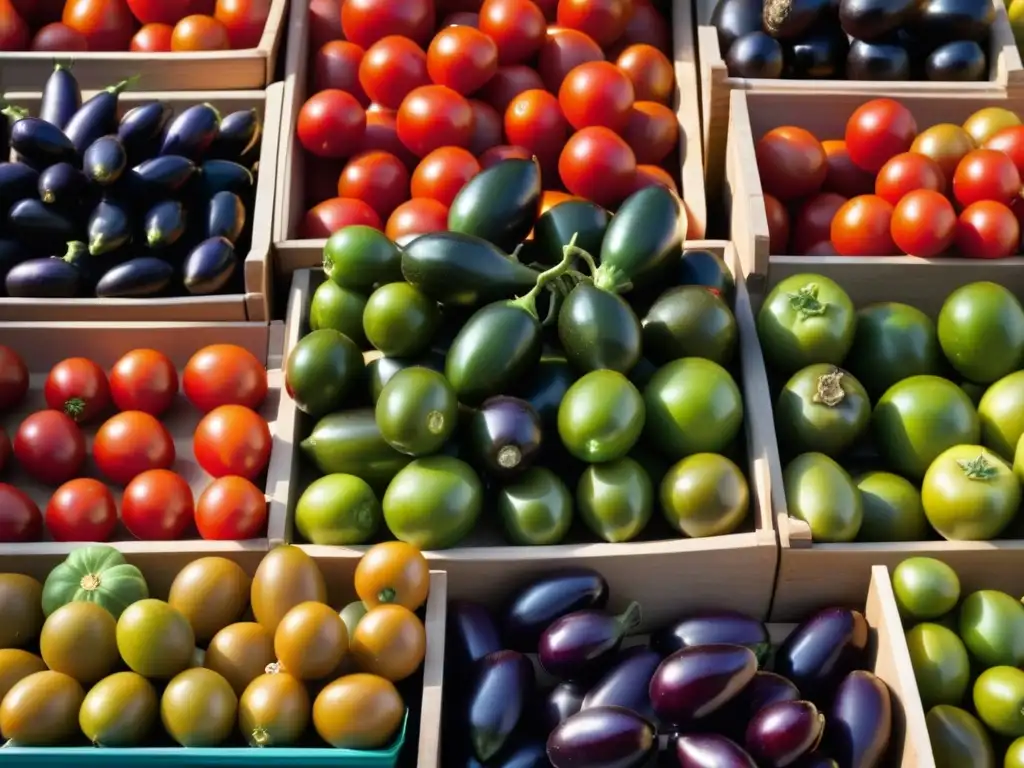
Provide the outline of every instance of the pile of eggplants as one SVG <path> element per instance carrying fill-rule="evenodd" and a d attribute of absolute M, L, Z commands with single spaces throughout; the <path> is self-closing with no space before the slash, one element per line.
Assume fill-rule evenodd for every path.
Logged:
<path fill-rule="evenodd" d="M 641 644 L 636 634 L 641 608 L 633 602 L 620 613 L 609 610 L 609 586 L 601 575 L 587 568 L 573 568 L 554 572 L 529 584 L 515 594 L 497 619 L 483 604 L 455 600 L 449 606 L 446 644 L 444 734 L 445 765 L 456 768 L 639 768 L 656 764 L 695 768 L 872 768 L 891 762 L 892 703 L 887 685 L 868 670 L 869 627 L 862 613 L 844 608 L 823 609 L 798 626 L 773 652 L 765 624 L 737 612 L 715 611 L 691 615 L 653 633 Z"/>
<path fill-rule="evenodd" d="M 121 113 L 118 95 L 132 82 L 126 80 L 101 91 L 83 103 L 79 86 L 69 67 L 57 64 L 46 82 L 38 117 L 14 105 L 4 105 L 4 137 L 10 148 L 9 162 L 0 163 L 0 295 L 33 299 L 165 297 L 243 292 L 242 263 L 251 238 L 251 217 L 262 126 L 255 108 L 222 115 L 210 104 L 195 104 L 176 112 L 162 101 L 147 102 Z"/>

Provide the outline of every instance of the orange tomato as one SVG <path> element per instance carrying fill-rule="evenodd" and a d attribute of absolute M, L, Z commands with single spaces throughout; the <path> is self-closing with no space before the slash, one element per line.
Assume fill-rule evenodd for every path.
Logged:
<path fill-rule="evenodd" d="M 480 164 L 468 150 L 457 147 L 442 147 L 428 154 L 419 164 L 412 175 L 411 192 L 413 198 L 431 198 L 449 207 L 457 194 L 468 181 L 480 171 Z"/>
<path fill-rule="evenodd" d="M 542 214 L 559 203 L 574 200 L 580 199 L 568 193 L 556 190 L 545 190 L 542 194 L 540 212 Z"/>
<path fill-rule="evenodd" d="M 628 121 L 623 132 L 623 137 L 632 149 L 639 164 L 657 164 L 666 158 L 678 145 L 679 139 L 677 119 L 673 111 L 663 104 L 652 101 L 637 101 L 630 111 Z"/>
<path fill-rule="evenodd" d="M 401 605 L 389 604 L 371 608 L 356 626 L 350 645 L 352 656 L 358 669 L 384 678 L 392 682 L 398 682 L 412 675 L 423 662 L 426 648 L 426 639 L 424 625 L 413 612 Z"/>
<path fill-rule="evenodd" d="M 271 0 L 217 0 L 214 17 L 226 27 L 231 49 L 255 48 L 260 42 L 270 12 Z"/>
<path fill-rule="evenodd" d="M 85 36 L 90 51 L 122 51 L 127 50 L 136 27 L 136 21 L 125 0 L 69 0 L 64 9 L 62 19 L 64 24 Z"/>
<path fill-rule="evenodd" d="M 211 16 L 200 15 L 196 14 L 185 17 L 175 25 L 172 36 L 171 46 L 173 51 L 196 51 L 227 50 L 231 47 L 227 29 L 223 23 Z"/>
<path fill-rule="evenodd" d="M 320 737 L 334 748 L 360 749 L 367 750 L 383 748 L 391 742 L 400 725 L 405 712 L 405 706 L 398 692 L 390 682 L 378 676 L 367 674 L 352 674 L 340 678 L 327 685 L 316 698 L 313 707 L 312 716 L 314 727 Z"/>
<path fill-rule="evenodd" d="M 678 194 L 678 188 L 671 174 L 659 166 L 647 164 L 637 165 L 632 191 L 636 191 L 648 186 L 661 185 Z"/>
<path fill-rule="evenodd" d="M 447 231 L 448 207 L 436 200 L 428 198 L 414 198 L 399 205 L 387 220 L 385 232 L 388 238 L 396 241 L 407 236 L 425 234 L 432 232 Z"/>
<path fill-rule="evenodd" d="M 151 23 L 143 26 L 133 37 L 130 44 L 130 50 L 138 52 L 170 52 L 173 32 L 174 28 L 170 25 L 161 23 Z"/>
<path fill-rule="evenodd" d="M 403 606 L 410 610 L 416 610 L 425 603 L 429 589 L 429 566 L 424 556 L 416 547 L 401 541 L 391 541 L 378 544 L 367 551 L 360 560 L 354 574 L 355 589 L 360 598 L 369 609 L 382 604 L 395 604 Z"/>
<path fill-rule="evenodd" d="M 673 65 L 663 53 L 653 46 L 645 44 L 637 44 L 627 47 L 617 58 L 616 65 L 625 72 L 633 85 L 636 99 L 668 105 L 671 101 L 675 83 Z"/>

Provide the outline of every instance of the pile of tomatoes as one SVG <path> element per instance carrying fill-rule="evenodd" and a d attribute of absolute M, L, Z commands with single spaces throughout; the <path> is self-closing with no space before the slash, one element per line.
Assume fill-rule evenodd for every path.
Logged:
<path fill-rule="evenodd" d="M 113 51 L 156 52 L 244 49 L 257 47 L 270 13 L 271 0 L 0 0 L 0 51 L 52 51 L 56 52 Z"/>
<path fill-rule="evenodd" d="M 436 0 L 315 0 L 310 6 L 312 48 L 311 95 L 299 111 L 297 138 L 308 154 L 307 211 L 299 237 L 326 237 L 347 225 L 360 224 L 384 230 L 391 239 L 446 229 L 447 209 L 462 186 L 479 171 L 503 159 L 538 157 L 546 191 L 570 193 L 612 209 L 638 188 L 658 183 L 677 191 L 679 127 L 671 105 L 675 90 L 668 21 L 648 0 Z"/>
<path fill-rule="evenodd" d="M 142 541 L 179 539 L 193 524 L 203 539 L 250 539 L 264 534 L 267 512 L 264 492 L 252 483 L 268 466 L 272 440 L 268 424 L 256 411 L 268 394 L 266 367 L 243 347 L 218 343 L 196 351 L 181 374 L 180 388 L 192 406 L 204 414 L 194 432 L 192 451 L 196 463 L 213 479 L 196 500 L 187 479 L 173 470 L 177 456 L 173 438 L 160 419 L 167 416 L 179 397 L 179 377 L 172 362 L 160 351 L 136 348 L 120 358 L 107 374 L 96 362 L 84 357 L 67 358 L 51 368 L 42 389 L 47 408 L 30 413 L 18 423 L 11 437 L 0 428 L 0 472 L 15 462 L 32 483 L 32 490 L 53 489 L 43 513 L 25 490 L 0 481 L 0 542 L 34 541 L 42 537 L 44 525 L 53 541 L 107 541 L 116 533 L 119 517 L 113 486 L 121 488 L 120 520 L 129 533 Z M 15 351 L 0 345 L 0 416 L 20 405 L 29 391 L 29 372 Z"/>
<path fill-rule="evenodd" d="M 875 99 L 860 106 L 848 119 L 843 140 L 820 140 L 802 127 L 784 126 L 768 131 L 755 146 L 770 235 L 771 254 L 866 256 L 910 255 L 924 257 L 948 255 L 988 259 L 1004 258 L 1020 253 L 1024 203 L 1021 196 L 1024 173 L 1024 125 L 1018 115 L 1004 108 L 988 107 L 973 114 L 961 125 L 945 122 L 921 130 L 908 107 L 892 99 Z"/>

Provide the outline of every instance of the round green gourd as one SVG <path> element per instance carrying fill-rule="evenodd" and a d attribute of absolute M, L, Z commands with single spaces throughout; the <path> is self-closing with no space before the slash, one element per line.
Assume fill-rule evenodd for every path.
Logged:
<path fill-rule="evenodd" d="M 108 610 L 117 620 L 125 608 L 135 602 L 149 597 L 149 590 L 141 571 L 134 565 L 127 564 L 122 554 L 110 546 L 97 545 L 78 548 L 70 553 L 64 562 L 54 568 L 46 579 L 42 594 L 42 609 L 46 617 L 65 604 L 76 601 L 93 602 Z"/>

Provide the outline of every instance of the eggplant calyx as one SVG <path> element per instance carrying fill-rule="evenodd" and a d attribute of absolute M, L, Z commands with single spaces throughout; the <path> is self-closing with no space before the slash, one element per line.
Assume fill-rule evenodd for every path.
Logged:
<path fill-rule="evenodd" d="M 624 636 L 629 634 L 638 628 L 642 621 L 642 613 L 640 604 L 636 601 L 632 601 L 623 612 L 616 617 L 616 620 L 622 628 L 622 632 Z"/>
<path fill-rule="evenodd" d="M 521 297 L 507 302 L 508 306 L 518 307 L 531 315 L 536 319 L 540 319 L 536 305 L 536 301 L 541 292 L 546 289 L 548 285 L 567 272 L 581 249 L 574 245 L 578 235 L 574 234 L 569 244 L 563 247 L 563 256 L 561 261 L 556 265 L 539 274 L 533 287 Z"/>
<path fill-rule="evenodd" d="M 85 257 L 89 254 L 90 250 L 85 243 L 78 241 L 71 241 L 67 243 L 67 249 L 64 256 L 56 257 L 71 264 L 76 265 Z"/>
<path fill-rule="evenodd" d="M 0 100 L 0 104 L 4 107 L 0 110 L 0 114 L 15 120 L 20 120 L 29 117 L 29 113 L 27 109 L 10 104 L 6 101 Z"/>
<path fill-rule="evenodd" d="M 593 278 L 594 286 L 599 289 L 607 292 L 616 293 L 626 292 L 632 288 L 632 284 L 625 272 L 618 268 L 607 265 L 602 265 L 593 272 Z"/>
<path fill-rule="evenodd" d="M 137 83 L 140 79 L 142 75 L 136 74 L 117 83 L 103 89 L 105 92 L 116 95 Z"/>
<path fill-rule="evenodd" d="M 995 477 L 998 473 L 997 467 L 992 463 L 987 460 L 984 454 L 980 454 L 976 459 L 970 460 L 957 460 L 957 464 L 963 472 L 965 477 L 970 480 L 977 480 L 986 481 Z"/>

